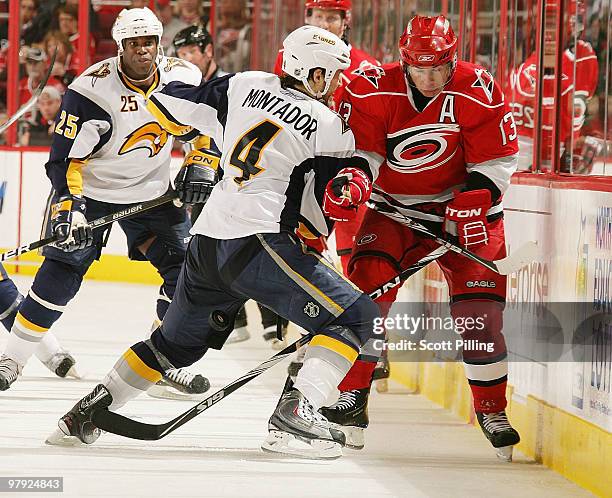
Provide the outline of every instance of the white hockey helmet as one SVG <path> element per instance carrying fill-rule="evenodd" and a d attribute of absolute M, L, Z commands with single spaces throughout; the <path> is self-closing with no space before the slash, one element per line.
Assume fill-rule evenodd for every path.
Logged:
<path fill-rule="evenodd" d="M 320 98 L 328 92 L 332 80 L 337 71 L 347 69 L 350 64 L 350 49 L 341 39 L 329 31 L 315 26 L 305 25 L 295 30 L 287 36 L 283 42 L 284 50 L 283 54 L 282 71 L 301 82 L 306 88 L 308 92 L 316 98 Z M 325 89 L 317 94 L 312 89 L 308 80 L 311 69 L 320 68 L 325 69 Z"/>
<path fill-rule="evenodd" d="M 155 14 L 149 8 L 145 7 L 141 8 L 123 9 L 119 14 L 114 23 L 112 29 L 112 36 L 118 46 L 118 52 L 120 56 L 123 51 L 123 41 L 127 39 L 142 36 L 157 36 L 159 55 L 163 55 L 161 44 L 161 39 L 163 32 L 163 26 Z"/>

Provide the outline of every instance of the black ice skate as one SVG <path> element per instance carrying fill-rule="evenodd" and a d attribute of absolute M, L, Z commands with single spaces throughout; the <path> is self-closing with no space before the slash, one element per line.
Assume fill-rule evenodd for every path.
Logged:
<path fill-rule="evenodd" d="M 0 391 L 4 391 L 8 389 L 15 381 L 21 374 L 22 368 L 17 362 L 13 360 L 6 356 L 2 355 L 0 358 Z"/>
<path fill-rule="evenodd" d="M 88 445 L 93 443 L 98 439 L 101 434 L 101 430 L 95 426 L 91 420 L 94 412 L 100 410 L 107 409 L 112 402 L 112 396 L 104 385 L 100 384 L 93 389 L 93 391 L 76 403 L 73 408 L 58 421 L 58 425 L 59 429 L 46 439 L 47 444 L 72 446 L 80 442 Z"/>
<path fill-rule="evenodd" d="M 324 407 L 319 410 L 329 421 L 333 427 L 342 431 L 346 438 L 346 447 L 354 449 L 362 449 L 365 443 L 364 434 L 365 430 L 368 426 L 369 422 L 367 407 L 369 394 L 369 388 L 364 388 L 341 392 L 337 402 L 329 407 Z"/>
<path fill-rule="evenodd" d="M 488 438 L 495 450 L 497 455 L 500 459 L 508 462 L 512 461 L 513 446 L 520 441 L 520 437 L 518 433 L 510 424 L 504 410 L 503 412 L 489 413 L 476 412 L 477 419 L 484 434 Z"/>
<path fill-rule="evenodd" d="M 270 345 L 273 350 L 280 350 L 286 348 L 286 343 L 285 339 L 287 334 L 287 326 L 283 325 L 281 328 L 282 340 L 279 340 L 277 333 L 277 326 L 273 325 L 264 329 L 263 334 L 263 339 Z"/>
<path fill-rule="evenodd" d="M 282 395 L 276 408 L 269 421 L 269 435 L 261 446 L 264 451 L 305 458 L 320 459 L 334 459 L 342 456 L 342 447 L 346 441 L 342 432 L 331 427 L 329 423 L 320 413 L 316 412 L 308 400 L 296 389 L 292 389 Z"/>
<path fill-rule="evenodd" d="M 185 400 L 204 393 L 209 390 L 210 386 L 209 380 L 200 374 L 194 374 L 183 368 L 167 370 L 158 383 L 152 386 L 146 393 L 152 397 L 166 399 L 180 399 Z"/>
<path fill-rule="evenodd" d="M 66 351 L 60 350 L 49 359 L 43 362 L 46 367 L 60 378 L 71 377 L 78 379 L 82 378 L 81 377 L 76 370 L 75 365 L 76 365 L 76 361 L 72 355 Z"/>

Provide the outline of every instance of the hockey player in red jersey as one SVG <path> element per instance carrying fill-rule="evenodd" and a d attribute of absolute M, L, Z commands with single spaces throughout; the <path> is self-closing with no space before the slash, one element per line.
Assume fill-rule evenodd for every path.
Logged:
<path fill-rule="evenodd" d="M 464 246 L 488 260 L 505 257 L 502 196 L 517 165 L 517 134 L 512 115 L 500 89 L 489 72 L 477 65 L 457 60 L 457 39 L 448 21 L 443 16 L 431 17 L 415 16 L 409 23 L 399 42 L 401 62 L 377 68 L 350 82 L 338 111 L 348 122 L 356 138 L 357 155 L 367 159 L 372 169 L 378 171 L 369 205 L 355 242 L 348 270 L 349 278 L 365 292 L 370 292 L 398 275 L 401 271 L 436 249 L 437 244 L 401 224 L 402 220 L 409 217 L 445 235 L 454 237 Z M 519 435 L 510 425 L 505 414 L 507 370 L 505 345 L 502 333 L 502 315 L 506 293 L 506 279 L 455 253 L 448 252 L 437 260 L 449 285 L 451 313 L 455 320 L 462 317 L 486 317 L 484 330 L 464 332 L 461 338 L 495 343 L 494 353 L 464 353 L 463 358 L 478 420 L 486 436 L 505 459 L 511 458 L 512 446 L 519 441 Z M 339 387 L 341 393 L 337 404 L 322 409 L 322 413 L 345 430 L 348 446 L 364 447 L 363 430 L 368 426 L 367 403 L 376 353 L 374 344 L 363 348 L 358 359 Z M 397 286 L 376 300 L 383 314 L 387 313 L 397 295 Z"/>
<path fill-rule="evenodd" d="M 563 52 L 561 71 L 561 125 L 559 137 L 561 146 L 565 149 L 570 146 L 573 137 L 574 149 L 577 153 L 574 162 L 573 173 L 589 173 L 592 166 L 593 155 L 578 150 L 577 143 L 581 129 L 585 121 L 588 100 L 592 98 L 596 90 L 598 77 L 598 61 L 591 44 L 579 38 L 584 26 L 584 3 L 579 0 L 570 0 L 568 7 L 568 19 L 563 39 L 566 48 Z M 509 98 L 519 137 L 520 153 L 519 170 L 527 170 L 531 168 L 533 156 L 533 137 L 535 113 L 535 101 L 537 74 L 537 54 L 534 52 L 511 73 Z M 552 139 L 555 107 L 554 102 L 554 62 L 557 40 L 553 37 L 545 37 L 544 52 L 544 73 L 542 92 L 542 155 L 543 163 L 539 166 L 543 171 L 548 167 L 552 156 Z M 587 136 L 579 141 L 588 148 L 592 146 L 600 150 L 599 140 Z M 557 6 L 554 4 L 549 4 L 546 16 L 557 16 Z M 589 156 L 585 163 L 583 156 Z"/>

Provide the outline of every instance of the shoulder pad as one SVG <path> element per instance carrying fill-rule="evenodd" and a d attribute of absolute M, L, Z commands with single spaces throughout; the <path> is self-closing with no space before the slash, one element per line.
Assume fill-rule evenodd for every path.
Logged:
<path fill-rule="evenodd" d="M 164 57 L 159 65 L 160 71 L 167 81 L 181 81 L 188 84 L 195 85 L 199 85 L 202 80 L 202 73 L 195 65 L 187 61 L 173 57 Z"/>
<path fill-rule="evenodd" d="M 89 67 L 70 84 L 69 88 L 78 90 L 80 88 L 85 88 L 90 89 L 105 86 L 105 82 L 110 81 L 114 78 L 111 77 L 113 71 L 116 71 L 117 57 L 113 57 L 97 63 Z"/>
<path fill-rule="evenodd" d="M 504 99 L 502 92 L 491 73 L 481 66 L 463 61 L 459 61 L 456 68 L 455 74 L 451 82 L 446 86 L 445 91 L 462 95 L 466 98 L 486 106 L 496 105 L 501 103 Z"/>
<path fill-rule="evenodd" d="M 347 87 L 347 89 L 352 95 L 365 97 L 366 96 L 373 96 L 380 92 L 386 92 L 406 94 L 406 88 L 404 76 L 399 63 L 384 65 L 377 65 L 369 63 L 362 64 L 352 72 L 355 77 Z"/>

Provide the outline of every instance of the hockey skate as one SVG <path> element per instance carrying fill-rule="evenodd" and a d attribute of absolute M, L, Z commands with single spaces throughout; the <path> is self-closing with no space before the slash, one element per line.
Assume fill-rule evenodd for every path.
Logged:
<path fill-rule="evenodd" d="M 365 440 L 364 433 L 369 423 L 367 408 L 369 393 L 369 388 L 364 388 L 341 392 L 337 402 L 329 407 L 324 407 L 319 410 L 329 421 L 333 428 L 340 430 L 344 433 L 346 440 L 346 447 L 353 449 L 362 449 L 365 444 Z"/>
<path fill-rule="evenodd" d="M 21 374 L 23 368 L 17 362 L 4 355 L 0 356 L 0 391 L 4 391 L 8 389 L 15 381 Z"/>
<path fill-rule="evenodd" d="M 242 342 L 248 340 L 250 337 L 250 333 L 245 325 L 241 327 L 237 327 L 231 332 L 226 341 L 225 344 L 232 344 Z"/>
<path fill-rule="evenodd" d="M 43 363 L 48 369 L 56 375 L 61 378 L 71 377 L 75 379 L 81 379 L 82 377 L 77 371 L 75 366 L 76 362 L 73 356 L 66 351 L 60 350 Z"/>
<path fill-rule="evenodd" d="M 180 399 L 187 400 L 204 393 L 210 388 L 210 383 L 207 378 L 199 374 L 194 374 L 183 368 L 167 370 L 158 383 L 152 386 L 147 392 L 151 397 L 166 399 Z"/>
<path fill-rule="evenodd" d="M 246 311 L 243 305 L 239 310 L 236 315 L 234 323 L 234 329 L 230 334 L 224 344 L 232 344 L 242 342 L 248 340 L 250 337 L 250 333 L 247 327 L 247 320 Z"/>
<path fill-rule="evenodd" d="M 269 421 L 269 434 L 261 447 L 264 451 L 303 458 L 318 459 L 335 459 L 341 457 L 345 439 L 343 433 L 331 427 L 329 423 L 320 413 L 316 412 L 307 399 L 296 389 L 292 389 L 282 395 L 276 408 Z"/>
<path fill-rule="evenodd" d="M 112 396 L 104 385 L 100 384 L 93 389 L 93 391 L 83 398 L 67 413 L 58 421 L 58 429 L 47 438 L 46 443 L 51 445 L 68 446 L 75 446 L 81 443 L 89 445 L 95 442 L 103 432 L 93 424 L 91 420 L 94 411 L 105 409 L 112 403 Z"/>
<path fill-rule="evenodd" d="M 282 326 L 282 340 L 279 340 L 277 334 L 277 326 L 276 325 L 265 328 L 263 332 L 263 337 L 267 344 L 269 344 L 273 350 L 281 350 L 286 347 L 286 343 L 285 339 L 287 334 L 287 326 Z"/>
<path fill-rule="evenodd" d="M 390 376 L 390 364 L 387 355 L 387 350 L 385 349 L 382 356 L 379 359 L 373 372 L 372 378 L 372 382 L 375 383 L 376 388 L 377 392 L 382 393 L 388 392 L 389 388 L 388 383 L 388 379 Z"/>
<path fill-rule="evenodd" d="M 484 434 L 491 443 L 494 448 L 499 459 L 508 462 L 512 462 L 513 446 L 520 441 L 520 437 L 518 433 L 510 424 L 504 410 L 503 412 L 489 413 L 476 412 L 477 419 Z"/>

